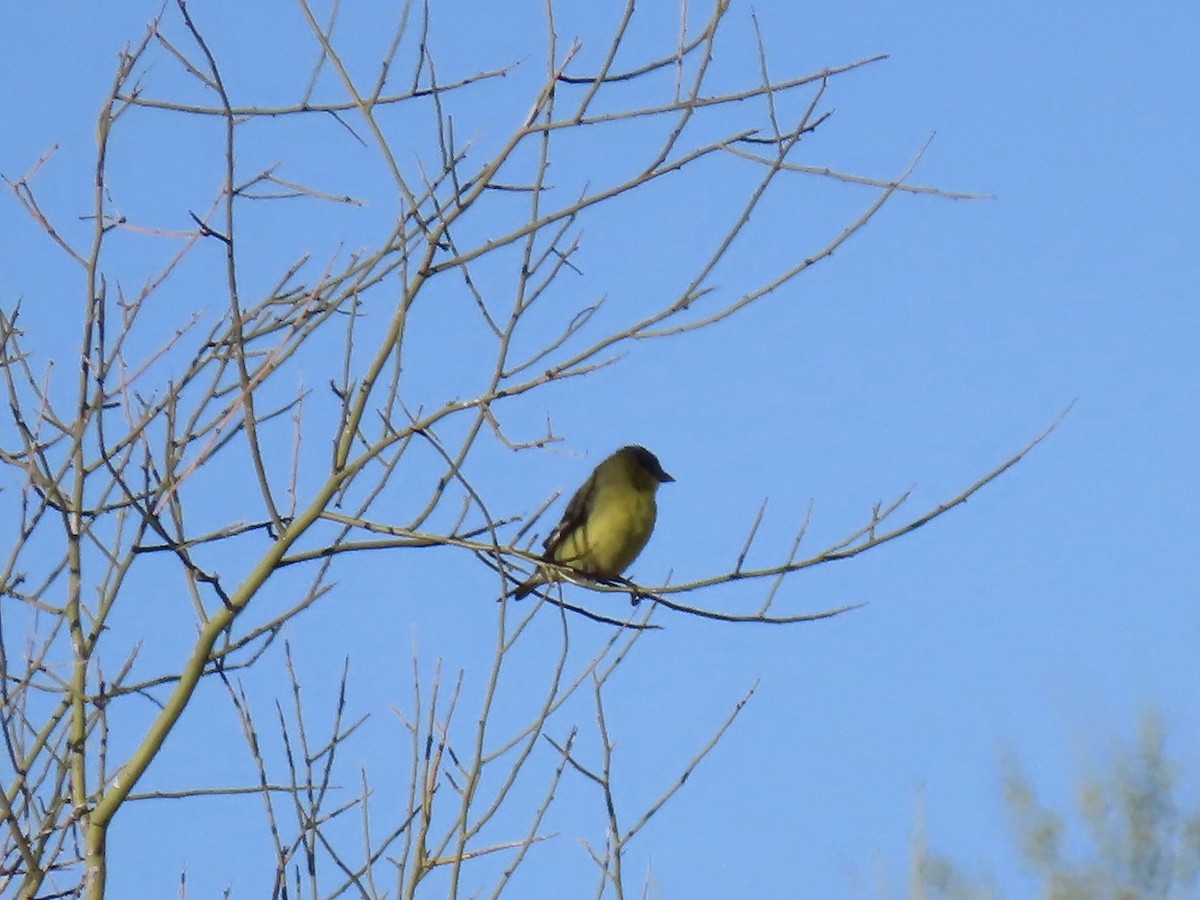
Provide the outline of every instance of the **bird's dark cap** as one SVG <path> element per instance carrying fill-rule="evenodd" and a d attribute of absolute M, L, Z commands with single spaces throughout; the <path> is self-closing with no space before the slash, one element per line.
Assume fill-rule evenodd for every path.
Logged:
<path fill-rule="evenodd" d="M 631 445 L 622 449 L 635 455 L 640 465 L 652 474 L 662 483 L 675 482 L 674 478 L 663 469 L 658 459 L 651 451 L 640 445 Z"/>

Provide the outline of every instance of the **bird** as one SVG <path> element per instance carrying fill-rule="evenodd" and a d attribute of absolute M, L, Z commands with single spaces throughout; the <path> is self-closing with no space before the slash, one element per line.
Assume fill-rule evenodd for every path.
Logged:
<path fill-rule="evenodd" d="M 563 517 L 544 542 L 543 560 L 575 571 L 592 580 L 616 579 L 638 557 L 650 538 L 657 516 L 656 492 L 661 484 L 676 481 L 663 468 L 655 455 L 641 445 L 628 445 L 618 450 L 601 462 L 568 503 Z M 557 580 L 558 574 L 551 566 L 539 566 L 538 570 L 514 591 L 514 599 L 520 600 L 540 585 Z"/>

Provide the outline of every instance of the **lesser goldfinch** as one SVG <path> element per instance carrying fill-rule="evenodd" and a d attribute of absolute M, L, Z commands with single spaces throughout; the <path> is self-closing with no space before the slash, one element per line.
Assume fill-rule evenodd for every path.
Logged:
<path fill-rule="evenodd" d="M 604 580 L 616 578 L 636 559 L 650 538 L 657 517 L 656 493 L 660 483 L 673 482 L 674 478 L 665 472 L 655 455 L 642 446 L 630 445 L 620 449 L 600 463 L 571 499 L 561 520 L 545 541 L 542 559 L 575 570 L 591 579 Z M 556 579 L 553 568 L 539 567 L 538 571 L 515 590 L 514 599 L 521 599 L 540 585 Z"/>

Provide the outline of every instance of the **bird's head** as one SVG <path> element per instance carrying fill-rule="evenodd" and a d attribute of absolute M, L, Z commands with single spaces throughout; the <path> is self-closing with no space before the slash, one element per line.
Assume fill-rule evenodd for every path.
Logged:
<path fill-rule="evenodd" d="M 629 445 L 618 451 L 617 455 L 626 459 L 628 463 L 644 474 L 652 478 L 657 483 L 666 483 L 676 481 L 673 477 L 664 470 L 658 459 L 651 451 L 640 445 Z"/>

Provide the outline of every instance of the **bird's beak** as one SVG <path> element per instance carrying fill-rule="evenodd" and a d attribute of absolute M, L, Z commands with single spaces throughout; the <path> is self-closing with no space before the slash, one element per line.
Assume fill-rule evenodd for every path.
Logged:
<path fill-rule="evenodd" d="M 662 483 L 674 482 L 675 480 L 672 476 L 665 472 L 665 470 L 660 470 L 658 480 Z"/>

